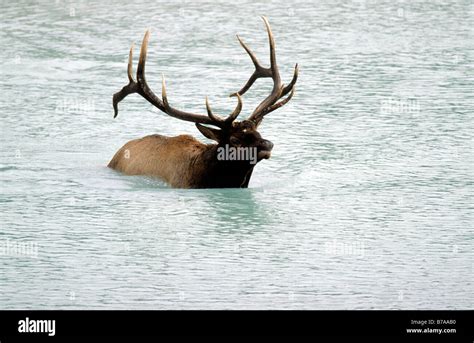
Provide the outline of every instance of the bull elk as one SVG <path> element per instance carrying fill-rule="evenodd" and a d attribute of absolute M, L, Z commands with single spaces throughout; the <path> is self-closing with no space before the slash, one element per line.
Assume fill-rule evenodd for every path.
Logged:
<path fill-rule="evenodd" d="M 130 94 L 137 93 L 160 110 L 172 117 L 195 123 L 198 130 L 206 137 L 217 142 L 217 144 L 204 144 L 189 135 L 181 135 L 174 137 L 168 137 L 156 134 L 129 141 L 115 154 L 108 167 L 129 175 L 142 175 L 156 177 L 166 182 L 172 187 L 183 188 L 247 188 L 255 165 L 261 160 L 270 158 L 273 143 L 263 138 L 257 130 L 259 125 L 266 115 L 288 103 L 294 94 L 298 73 L 298 65 L 296 64 L 291 82 L 286 86 L 282 84 L 275 56 L 275 41 L 268 20 L 262 16 L 268 34 L 270 49 L 270 67 L 266 68 L 262 66 L 255 55 L 237 34 L 237 38 L 253 62 L 255 70 L 245 85 L 237 92 L 230 95 L 237 97 L 237 104 L 233 112 L 225 118 L 214 114 L 206 97 L 207 115 L 186 112 L 173 107 L 168 103 L 164 75 L 162 79 L 162 94 L 161 99 L 152 92 L 145 79 L 145 65 L 150 32 L 146 31 L 142 42 L 136 76 L 136 80 L 132 77 L 133 43 L 129 53 L 128 70 L 129 83 L 113 96 L 114 118 L 118 115 L 118 103 Z M 271 93 L 258 105 L 247 119 L 240 122 L 236 120 L 242 109 L 242 97 L 259 78 L 270 78 L 274 81 Z"/>

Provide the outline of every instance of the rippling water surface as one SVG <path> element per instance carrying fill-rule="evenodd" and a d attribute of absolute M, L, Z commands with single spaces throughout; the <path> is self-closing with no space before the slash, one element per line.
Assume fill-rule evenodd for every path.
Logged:
<path fill-rule="evenodd" d="M 112 4 L 96 1 L 20 1 L 1 4 L 0 190 L 0 308 L 13 309 L 101 308 L 112 309 L 266 309 L 450 309 L 473 308 L 473 128 L 474 7 L 472 1 L 424 1 L 406 2 L 362 0 L 356 1 L 271 1 L 187 1 L 172 3 L 160 1 L 122 1 Z M 167 76 L 169 100 L 179 108 L 204 112 L 204 99 L 207 94 L 217 111 L 226 113 L 236 104 L 226 96 L 240 88 L 252 72 L 252 65 L 234 36 L 238 32 L 266 64 L 268 49 L 261 13 L 269 17 L 277 42 L 278 61 L 284 82 L 289 82 L 295 61 L 301 68 L 296 95 L 290 104 L 266 117 L 260 133 L 275 144 L 273 156 L 256 167 L 249 189 L 174 190 L 153 179 L 123 176 L 105 167 L 117 149 L 129 140 L 153 133 L 172 135 L 187 133 L 200 137 L 194 125 L 165 116 L 137 95 L 125 99 L 117 120 L 112 118 L 111 96 L 126 83 L 126 59 L 131 42 L 139 43 L 146 28 L 152 29 L 147 66 L 148 83 L 159 94 L 161 72 Z M 244 117 L 271 91 L 269 79 L 258 82 L 244 98 Z"/>

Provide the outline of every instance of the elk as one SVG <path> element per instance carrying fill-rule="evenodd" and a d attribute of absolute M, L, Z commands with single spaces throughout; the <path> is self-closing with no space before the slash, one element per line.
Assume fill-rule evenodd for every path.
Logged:
<path fill-rule="evenodd" d="M 230 95 L 237 98 L 237 105 L 230 115 L 222 117 L 212 111 L 207 96 L 205 102 L 207 115 L 186 112 L 172 107 L 168 101 L 164 76 L 162 76 L 162 92 L 161 99 L 149 88 L 145 76 L 145 66 L 150 30 L 146 31 L 142 42 L 136 76 L 136 80 L 132 77 L 133 43 L 130 50 L 127 71 L 129 83 L 113 96 L 114 119 L 118 113 L 118 103 L 130 94 L 137 93 L 163 112 L 174 118 L 195 123 L 196 127 L 205 137 L 216 142 L 215 144 L 205 144 L 189 135 L 170 137 L 154 134 L 130 141 L 117 151 L 108 166 L 127 175 L 142 175 L 158 178 L 176 188 L 247 188 L 254 168 L 257 162 L 270 158 L 273 143 L 263 138 L 257 130 L 264 117 L 289 102 L 293 96 L 298 75 L 298 63 L 294 68 L 292 81 L 286 85 L 282 83 L 276 59 L 274 37 L 267 19 L 262 16 L 268 35 L 270 50 L 270 67 L 266 68 L 261 65 L 256 56 L 237 34 L 237 39 L 250 57 L 255 69 L 246 84 L 237 92 Z M 236 120 L 242 109 L 242 97 L 259 78 L 271 78 L 273 82 L 272 91 L 254 110 L 248 118 L 240 122 Z M 255 152 L 241 155 L 245 158 L 236 158 L 236 152 Z M 234 152 L 222 157 L 224 150 Z"/>

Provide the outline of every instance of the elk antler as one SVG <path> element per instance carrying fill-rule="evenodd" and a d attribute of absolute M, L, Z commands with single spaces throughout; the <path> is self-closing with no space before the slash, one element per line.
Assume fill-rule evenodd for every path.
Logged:
<path fill-rule="evenodd" d="M 183 120 L 197 123 L 213 125 L 224 129 L 230 126 L 240 113 L 242 106 L 242 100 L 239 94 L 237 94 L 238 102 L 234 111 L 225 119 L 215 115 L 212 113 L 207 97 L 206 100 L 207 116 L 183 111 L 174 108 L 170 106 L 167 97 L 164 75 L 162 79 L 162 99 L 156 96 L 147 84 L 145 76 L 145 65 L 150 32 L 148 29 L 145 34 L 142 42 L 136 76 L 138 81 L 135 81 L 133 77 L 133 51 L 134 45 L 132 44 L 129 54 L 129 58 L 127 71 L 129 83 L 113 96 L 114 118 L 118 115 L 118 103 L 124 99 L 128 95 L 134 93 L 139 94 L 156 107 L 165 113 L 173 117 Z"/>
<path fill-rule="evenodd" d="M 281 80 L 276 60 L 275 49 L 275 43 L 273 34 L 269 23 L 266 17 L 262 16 L 264 22 L 268 33 L 270 49 L 270 67 L 266 68 L 261 65 L 255 55 L 245 43 L 241 39 L 237 34 L 237 37 L 240 43 L 250 57 L 256 69 L 242 89 L 235 93 L 231 94 L 231 96 L 237 96 L 245 94 L 258 78 L 272 77 L 274 85 L 271 94 L 260 103 L 255 109 L 249 118 L 251 120 L 255 122 L 257 126 L 259 125 L 265 115 L 273 111 L 286 104 L 292 97 L 295 90 L 295 86 L 298 76 L 298 64 L 295 65 L 293 77 L 291 81 L 287 86 L 283 86 Z M 288 97 L 278 102 L 277 101 L 288 94 L 289 93 Z"/>

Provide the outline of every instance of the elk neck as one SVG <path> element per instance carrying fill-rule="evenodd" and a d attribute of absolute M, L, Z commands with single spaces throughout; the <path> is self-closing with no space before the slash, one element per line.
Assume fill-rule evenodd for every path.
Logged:
<path fill-rule="evenodd" d="M 199 172 L 193 183 L 199 188 L 247 188 L 255 165 L 246 160 L 218 160 L 218 148 L 223 147 L 223 144 L 209 144 L 193 162 L 194 165 Z"/>

